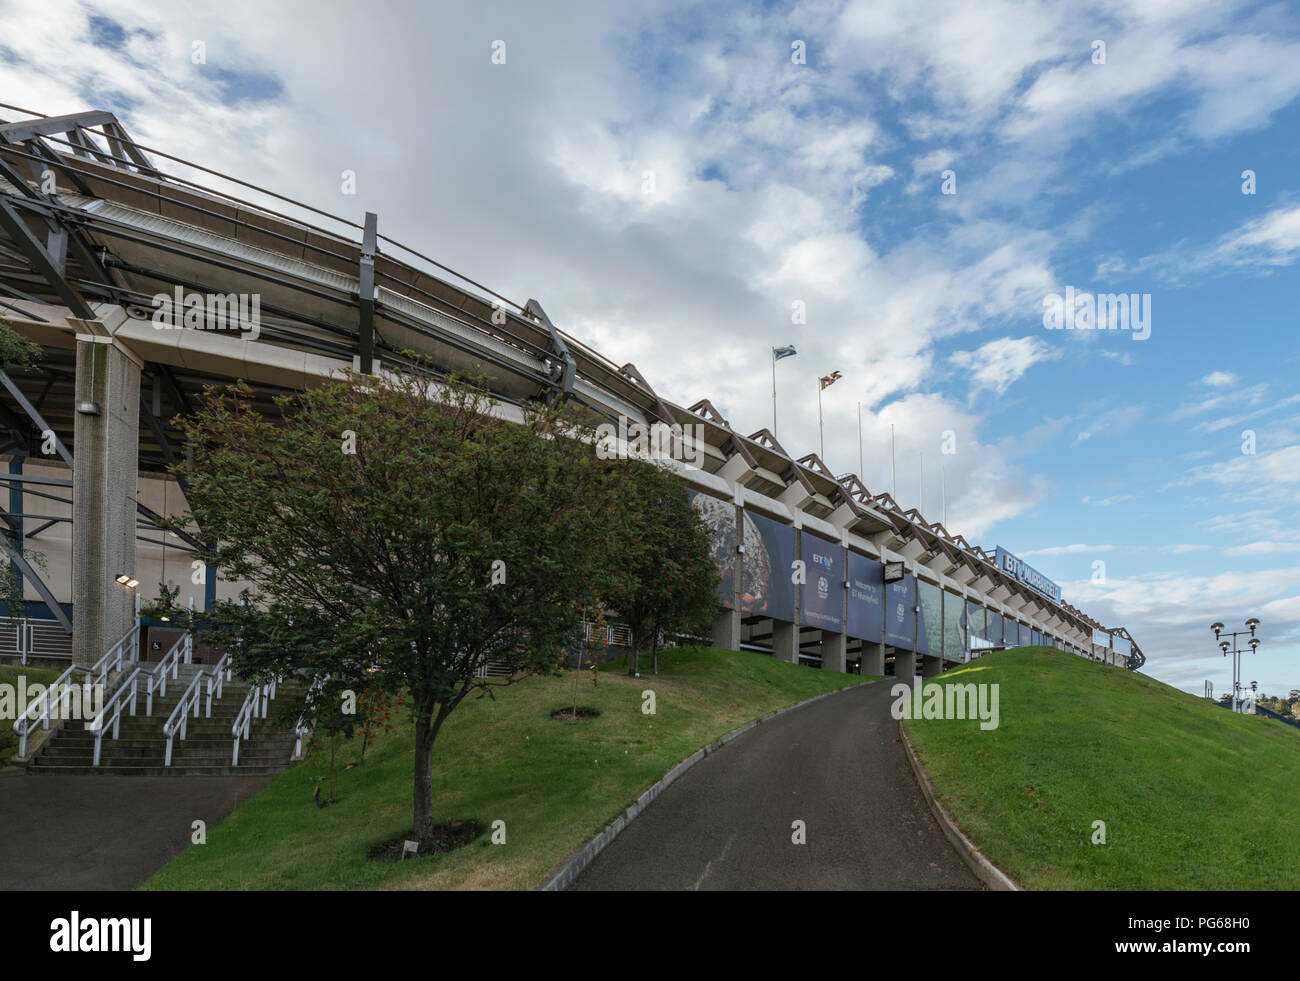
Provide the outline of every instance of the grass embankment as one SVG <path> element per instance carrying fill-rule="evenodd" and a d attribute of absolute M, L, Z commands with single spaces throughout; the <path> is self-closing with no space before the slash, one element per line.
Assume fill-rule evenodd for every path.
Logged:
<path fill-rule="evenodd" d="M 1145 676 L 1040 646 L 992 654 L 942 677 L 942 682 L 999 684 L 1000 724 L 996 730 L 980 731 L 978 722 L 910 719 L 903 722 L 945 809 L 987 857 L 1022 886 L 1034 889 L 1294 889 L 1300 882 L 1300 837 L 1294 832 L 1300 813 L 1300 731 L 1264 717 L 1237 715 Z M 1106 844 L 1093 844 L 1093 821 L 1105 821 Z"/>
<path fill-rule="evenodd" d="M 61 672 L 57 670 L 36 668 L 19 665 L 0 665 L 0 685 L 12 686 L 13 695 L 11 707 L 9 698 L 0 698 L 0 768 L 7 766 L 18 748 L 18 735 L 12 730 L 18 713 L 28 706 L 17 704 L 20 677 L 24 679 L 29 703 L 31 699 L 30 690 L 35 685 L 47 686 L 56 680 Z M 73 680 L 80 681 L 82 676 L 78 675 Z"/>
<path fill-rule="evenodd" d="M 360 753 L 357 743 L 339 743 L 334 806 L 318 810 L 312 802 L 313 786 L 327 787 L 328 744 L 314 748 L 304 762 L 279 776 L 208 833 L 206 845 L 192 845 L 146 884 L 151 889 L 320 889 L 324 888 L 531 889 L 562 859 L 588 841 L 673 766 L 704 745 L 744 723 L 783 706 L 868 679 L 799 667 L 759 654 L 707 649 L 662 652 L 658 675 L 630 678 L 625 663 L 613 662 L 600 671 L 598 688 L 588 670 L 579 677 L 578 704 L 600 709 L 600 717 L 575 723 L 551 721 L 550 711 L 572 703 L 575 676 L 532 678 L 498 691 L 496 699 L 466 699 L 445 725 L 434 748 L 435 821 L 460 818 L 505 822 L 506 844 L 493 845 L 490 831 L 474 843 L 449 853 L 388 864 L 366 860 L 369 847 L 411 829 L 413 740 L 406 720 L 368 748 L 364 765 L 342 772 Z M 642 692 L 655 692 L 656 715 L 642 714 Z"/>

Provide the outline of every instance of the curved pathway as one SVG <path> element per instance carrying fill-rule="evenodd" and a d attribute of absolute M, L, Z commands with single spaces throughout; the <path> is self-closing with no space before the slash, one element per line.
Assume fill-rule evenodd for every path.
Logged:
<path fill-rule="evenodd" d="M 892 678 L 814 702 L 756 727 L 698 763 L 676 781 L 611 843 L 570 886 L 578 890 L 975 889 L 983 888 L 939 829 L 916 783 L 890 711 Z M 795 821 L 805 822 L 806 844 L 792 843 Z"/>

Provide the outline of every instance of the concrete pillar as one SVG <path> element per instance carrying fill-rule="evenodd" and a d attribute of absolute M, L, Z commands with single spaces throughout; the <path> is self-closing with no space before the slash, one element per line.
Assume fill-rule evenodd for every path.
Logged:
<path fill-rule="evenodd" d="M 884 644 L 862 642 L 861 675 L 883 676 L 885 672 L 885 665 Z"/>
<path fill-rule="evenodd" d="M 93 342 L 81 334 L 77 340 L 75 402 L 98 405 L 98 414 L 75 411 L 74 444 L 72 556 L 74 620 L 73 655 L 76 662 L 92 666 L 133 624 L 135 592 L 114 581 L 117 574 L 135 574 L 140 365 L 112 343 Z"/>
<path fill-rule="evenodd" d="M 846 672 L 846 657 L 847 639 L 844 634 L 830 633 L 822 630 L 821 636 L 820 655 L 823 660 L 822 669 L 842 673 Z"/>
<path fill-rule="evenodd" d="M 713 626 L 712 639 L 713 646 L 729 650 L 739 650 L 741 635 L 741 616 L 738 610 L 720 609 L 715 617 Z"/>
<path fill-rule="evenodd" d="M 916 654 L 912 651 L 895 650 L 895 678 L 910 685 L 916 673 Z"/>
<path fill-rule="evenodd" d="M 772 627 L 773 631 L 772 640 L 773 654 L 777 659 L 797 664 L 799 660 L 799 633 L 796 624 L 778 621 L 773 621 Z"/>
<path fill-rule="evenodd" d="M 928 655 L 922 655 L 922 676 L 927 679 L 938 675 L 942 672 L 942 658 Z"/>

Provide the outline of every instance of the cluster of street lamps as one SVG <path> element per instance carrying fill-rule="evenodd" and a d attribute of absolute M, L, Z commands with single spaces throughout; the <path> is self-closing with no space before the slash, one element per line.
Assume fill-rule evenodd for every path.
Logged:
<path fill-rule="evenodd" d="M 1232 654 L 1234 659 L 1232 705 L 1233 712 L 1241 712 L 1240 654 L 1257 650 L 1261 640 L 1255 634 L 1261 622 L 1253 616 L 1244 622 L 1249 631 L 1240 631 L 1227 634 L 1231 641 L 1221 639 L 1221 634 L 1225 627 L 1222 622 L 1215 622 L 1211 626 L 1223 655 Z M 1238 636 L 1250 636 L 1246 647 L 1239 648 L 1236 640 Z M 1257 691 L 1257 682 L 1251 681 L 1252 694 Z"/>

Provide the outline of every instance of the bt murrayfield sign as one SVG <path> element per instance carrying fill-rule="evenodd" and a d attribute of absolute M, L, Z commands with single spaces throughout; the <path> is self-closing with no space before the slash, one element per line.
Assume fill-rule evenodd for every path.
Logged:
<path fill-rule="evenodd" d="M 998 569 L 1051 600 L 1059 605 L 1061 599 L 1061 591 L 1058 585 L 1001 547 L 996 547 L 996 564 Z"/>

